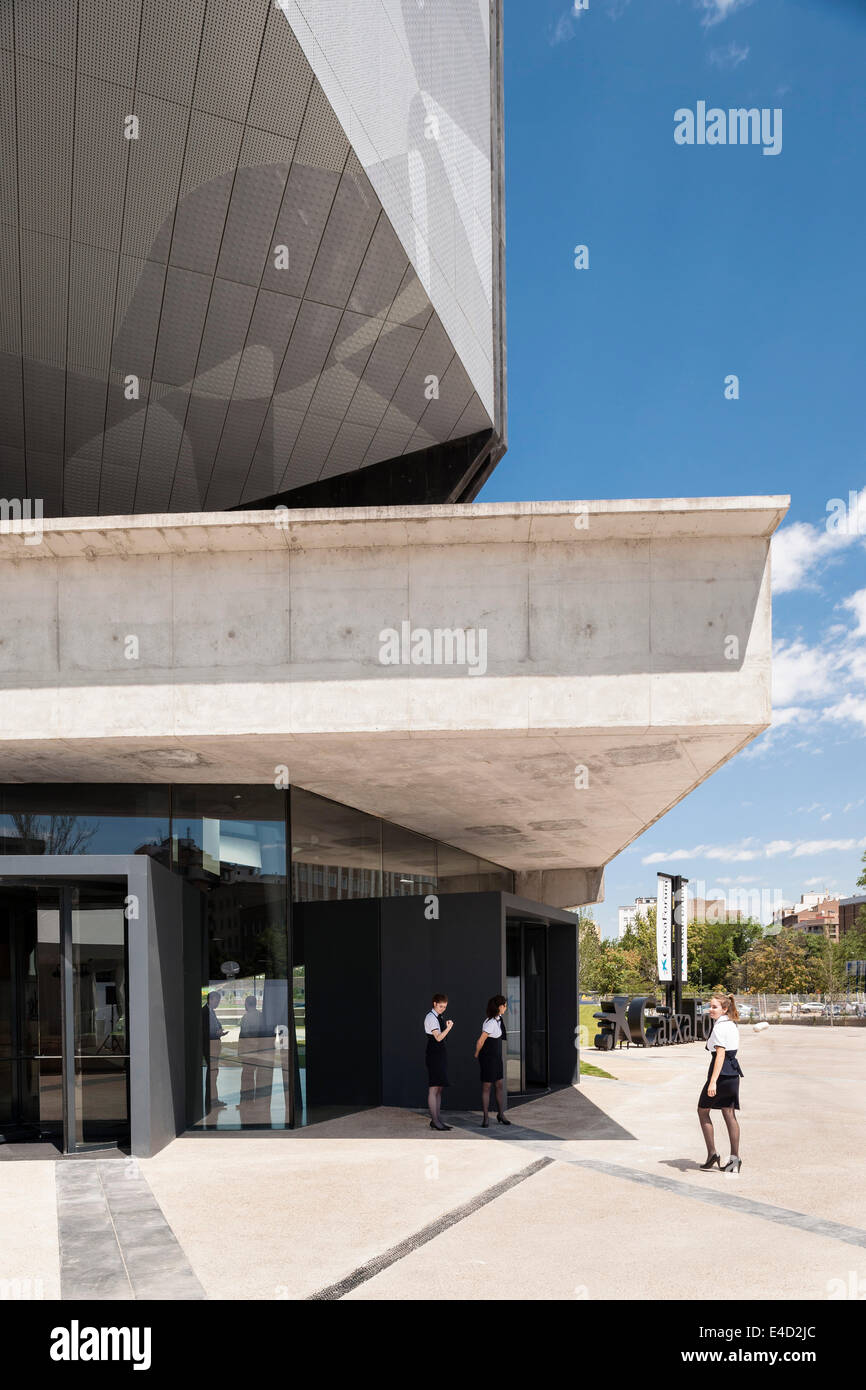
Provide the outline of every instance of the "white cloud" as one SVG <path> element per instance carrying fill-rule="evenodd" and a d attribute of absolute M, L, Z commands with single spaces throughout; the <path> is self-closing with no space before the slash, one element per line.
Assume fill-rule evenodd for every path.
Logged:
<path fill-rule="evenodd" d="M 738 862 L 774 858 L 781 855 L 794 858 L 861 849 L 866 848 L 866 839 L 814 840 L 772 840 L 763 845 L 749 837 L 738 845 L 713 845 L 699 844 L 690 850 L 679 849 L 671 853 L 655 852 L 643 857 L 642 864 L 647 865 L 680 860 L 721 860 L 725 862 Z"/>
<path fill-rule="evenodd" d="M 804 587 L 814 587 L 818 573 L 827 563 L 852 545 L 866 544 L 866 487 L 858 493 L 854 492 L 848 499 L 829 499 L 827 506 L 827 521 L 823 527 L 804 522 L 795 522 L 778 530 L 772 538 L 772 581 L 774 594 L 786 593 Z"/>
<path fill-rule="evenodd" d="M 863 725 L 866 729 L 866 695 L 858 696 L 848 692 L 842 699 L 825 710 L 822 715 L 823 719 L 857 723 Z"/>
<path fill-rule="evenodd" d="M 834 691 L 834 682 L 824 653 L 809 647 L 801 639 L 788 643 L 780 640 L 774 652 L 772 669 L 774 706 L 791 706 L 799 709 L 804 701 L 816 700 Z M 796 721 L 789 719 L 780 719 L 779 723 Z"/>
<path fill-rule="evenodd" d="M 703 12 L 701 22 L 704 27 L 712 27 L 723 21 L 736 11 L 749 4 L 753 0 L 695 0 L 696 7 Z"/>
<path fill-rule="evenodd" d="M 722 70 L 733 70 L 748 58 L 750 50 L 748 45 L 740 45 L 735 40 L 727 45 L 710 50 L 708 57 L 710 64 Z"/>
<path fill-rule="evenodd" d="M 833 852 L 841 852 L 859 849 L 866 847 L 866 840 L 848 839 L 844 840 L 821 840 L 805 841 L 798 844 L 794 851 L 794 857 L 801 857 L 809 855 L 816 855 Z"/>
<path fill-rule="evenodd" d="M 576 23 L 586 11 L 575 1 L 570 10 L 563 13 L 558 20 L 551 33 L 549 40 L 552 46 L 568 41 L 576 35 Z"/>
<path fill-rule="evenodd" d="M 866 636 L 866 587 L 856 592 L 843 601 L 843 607 L 853 612 L 857 620 L 856 635 L 861 636 Z"/>

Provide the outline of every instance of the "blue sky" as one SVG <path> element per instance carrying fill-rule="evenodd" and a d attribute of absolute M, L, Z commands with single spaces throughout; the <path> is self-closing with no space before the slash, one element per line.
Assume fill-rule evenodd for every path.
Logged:
<path fill-rule="evenodd" d="M 774 726 L 607 867 L 605 903 L 594 910 L 606 934 L 616 934 L 616 906 L 655 892 L 656 870 L 670 866 L 720 893 L 740 888 L 796 900 L 802 891 L 854 892 L 866 839 L 866 186 L 866 3 L 862 0 L 594 0 L 579 14 L 568 0 L 505 0 L 508 285 L 509 451 L 481 495 L 481 501 L 790 493 L 792 506 L 774 545 Z M 766 156 L 759 145 L 689 146 L 674 143 L 674 111 L 708 106 L 782 109 L 782 151 Z M 854 494 L 860 503 L 828 532 L 828 503 Z M 589 246 L 589 269 L 574 269 L 574 246 Z M 739 400 L 724 399 L 727 375 L 739 376 Z"/>

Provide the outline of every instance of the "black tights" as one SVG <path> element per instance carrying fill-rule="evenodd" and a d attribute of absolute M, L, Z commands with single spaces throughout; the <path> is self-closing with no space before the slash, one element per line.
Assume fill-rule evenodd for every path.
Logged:
<path fill-rule="evenodd" d="M 442 1092 L 442 1086 L 430 1086 L 428 1090 L 428 1106 L 431 1118 L 437 1127 L 441 1124 L 440 1116 Z"/>
<path fill-rule="evenodd" d="M 489 1111 L 490 1093 L 491 1085 L 495 1085 L 495 1094 L 498 1114 L 503 1114 L 503 1079 L 501 1078 L 494 1083 L 488 1082 L 482 1082 L 482 1106 L 484 1119 L 488 1118 Z"/>
<path fill-rule="evenodd" d="M 730 1145 L 731 1157 L 738 1157 L 738 1150 L 740 1135 L 740 1130 L 735 1108 L 731 1106 L 720 1109 L 727 1129 Z M 710 1108 L 698 1107 L 698 1113 L 703 1135 L 707 1148 L 707 1154 L 710 1158 L 715 1152 L 713 1127 Z"/>

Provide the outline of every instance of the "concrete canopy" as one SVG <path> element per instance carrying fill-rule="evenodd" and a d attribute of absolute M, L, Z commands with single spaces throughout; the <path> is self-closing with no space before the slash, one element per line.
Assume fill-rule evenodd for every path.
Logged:
<path fill-rule="evenodd" d="M 272 0 L 6 0 L 0 9 L 0 498 L 39 499 L 47 516 L 224 509 L 478 434 L 502 432 L 493 372 L 501 331 L 493 310 L 494 178 L 489 27 L 479 24 L 479 0 L 468 3 L 476 24 L 464 31 L 468 0 L 447 0 L 447 14 L 405 20 L 412 42 L 397 83 L 402 102 L 369 98 L 369 53 L 360 41 L 339 64 L 338 116 L 312 65 L 339 19 L 332 7 L 275 6 Z M 421 85 L 450 71 L 441 53 L 431 68 L 429 35 L 436 27 L 451 49 L 467 53 L 478 95 L 468 111 Z M 389 23 L 384 0 L 367 0 L 365 33 L 375 41 L 372 15 Z M 425 101 L 444 129 L 442 139 L 425 139 Z M 357 115 L 376 108 L 377 129 L 364 131 Z M 431 215 L 412 222 L 424 189 Z"/>
<path fill-rule="evenodd" d="M 559 907 L 598 897 L 602 866 L 770 723 L 769 542 L 789 503 L 787 497 L 513 504 L 134 517 L 47 522 L 37 545 L 18 528 L 0 538 L 3 605 L 0 615 L 0 776 L 7 781 L 271 782 L 285 769 L 293 783 L 516 870 L 517 891 Z M 427 663 L 423 634 L 463 633 L 467 660 L 453 642 Z M 407 624 L 409 641 L 396 665 L 383 661 L 393 631 L 401 639 Z M 467 659 L 484 632 L 484 664 Z"/>

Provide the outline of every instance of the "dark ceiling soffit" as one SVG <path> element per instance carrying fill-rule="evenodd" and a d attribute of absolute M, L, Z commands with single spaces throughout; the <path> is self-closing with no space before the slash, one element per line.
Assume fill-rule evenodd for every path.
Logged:
<path fill-rule="evenodd" d="M 471 502 L 505 451 L 493 430 L 484 430 L 457 440 L 450 441 L 344 473 L 261 499 L 246 501 L 227 509 L 242 511 L 261 510 L 283 506 L 290 508 L 416 505 Z"/>

